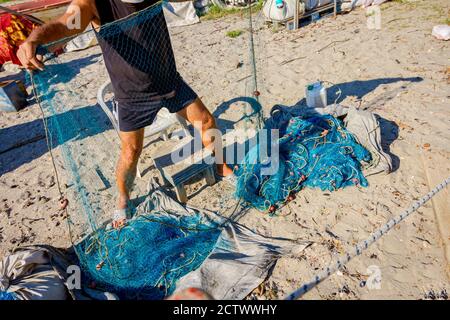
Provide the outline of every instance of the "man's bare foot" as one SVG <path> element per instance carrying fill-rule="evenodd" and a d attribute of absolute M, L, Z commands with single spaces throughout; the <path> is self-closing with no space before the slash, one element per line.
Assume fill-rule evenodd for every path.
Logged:
<path fill-rule="evenodd" d="M 125 218 L 122 218 L 112 221 L 112 227 L 115 229 L 119 229 L 123 227 L 124 226 L 125 226 L 127 219 Z"/>
<path fill-rule="evenodd" d="M 114 213 L 113 220 L 111 224 L 114 229 L 119 229 L 123 227 L 126 223 L 127 219 L 127 213 L 126 215 L 127 209 L 128 208 L 123 208 L 125 209 L 117 209 Z"/>
<path fill-rule="evenodd" d="M 118 203 L 118 208 L 114 213 L 112 224 L 113 229 L 118 229 L 122 228 L 125 224 L 127 220 L 127 216 L 128 204 L 129 198 L 126 196 L 119 196 Z"/>
<path fill-rule="evenodd" d="M 233 171 L 228 165 L 224 164 L 217 164 L 217 174 L 222 177 L 225 177 L 230 175 L 233 174 Z"/>

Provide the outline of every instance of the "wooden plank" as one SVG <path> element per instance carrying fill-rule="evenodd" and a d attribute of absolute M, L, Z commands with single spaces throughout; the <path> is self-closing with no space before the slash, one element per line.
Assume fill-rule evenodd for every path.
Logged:
<path fill-rule="evenodd" d="M 30 1 L 17 4 L 7 5 L 5 6 L 8 8 L 16 11 L 23 12 L 33 12 L 41 10 L 43 10 L 55 7 L 67 5 L 72 1 L 70 0 L 33 0 L 35 1 Z"/>
<path fill-rule="evenodd" d="M 309 17 L 316 13 L 321 13 L 328 10 L 333 9 L 334 9 L 334 3 L 331 3 L 326 5 L 307 12 L 300 17 L 300 19 Z"/>
<path fill-rule="evenodd" d="M 290 19 L 285 22 L 286 26 L 289 30 L 294 30 L 300 27 L 300 23 L 305 21 L 309 19 L 312 20 L 312 16 L 317 13 L 321 14 L 325 12 L 330 11 L 330 15 L 332 12 L 335 18 L 338 12 L 337 1 L 334 2 L 315 9 L 305 12 L 304 14 L 298 17 L 297 18 L 294 12 L 294 18 Z M 293 23 L 293 27 L 290 29 L 288 25 L 292 25 Z M 324 17 L 322 15 L 320 18 Z"/>
<path fill-rule="evenodd" d="M 333 14 L 335 20 L 337 16 L 337 0 L 334 0 L 333 7 Z"/>
<path fill-rule="evenodd" d="M 300 4 L 300 0 L 295 0 L 296 9 L 294 13 L 294 21 L 293 30 L 295 30 L 299 28 L 299 14 Z"/>

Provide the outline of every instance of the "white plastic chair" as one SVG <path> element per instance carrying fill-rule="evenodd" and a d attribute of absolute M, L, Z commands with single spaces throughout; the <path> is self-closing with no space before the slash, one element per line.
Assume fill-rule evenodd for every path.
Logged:
<path fill-rule="evenodd" d="M 175 113 L 170 113 L 167 109 L 163 108 L 158 113 L 155 119 L 151 125 L 145 128 L 145 132 L 144 136 L 147 137 L 157 135 L 166 141 L 169 139 L 167 130 L 174 124 L 179 123 L 182 127 L 185 136 L 191 136 L 186 120 Z M 107 80 L 99 89 L 97 93 L 97 99 L 98 103 L 109 119 L 117 133 L 119 134 L 119 128 L 117 110 L 117 105 L 114 101 L 114 96 L 111 82 Z M 138 177 L 142 176 L 138 167 L 137 173 Z"/>

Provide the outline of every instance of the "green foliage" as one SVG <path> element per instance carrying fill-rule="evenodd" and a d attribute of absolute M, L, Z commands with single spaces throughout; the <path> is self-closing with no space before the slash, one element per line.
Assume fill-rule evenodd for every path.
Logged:
<path fill-rule="evenodd" d="M 243 15 L 248 13 L 249 10 L 248 7 L 244 7 L 240 8 L 238 7 L 226 8 L 222 8 L 216 5 L 211 5 L 208 10 L 205 14 L 201 15 L 202 20 L 212 20 L 221 18 L 230 15 L 239 14 Z M 256 12 L 261 10 L 264 4 L 264 0 L 258 0 L 258 2 L 252 6 L 252 12 Z"/>
<path fill-rule="evenodd" d="M 242 30 L 231 30 L 226 33 L 227 36 L 231 38 L 236 38 L 240 36 L 243 32 Z"/>

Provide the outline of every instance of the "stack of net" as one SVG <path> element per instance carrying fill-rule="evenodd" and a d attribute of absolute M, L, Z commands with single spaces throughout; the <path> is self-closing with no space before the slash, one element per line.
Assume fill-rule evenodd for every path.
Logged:
<path fill-rule="evenodd" d="M 151 213 L 139 215 L 122 228 L 118 230 L 112 229 L 100 229 L 94 234 L 75 246 L 88 281 L 93 281 L 96 287 L 113 292 L 126 299 L 161 299 L 173 293 L 176 287 L 176 281 L 188 273 L 198 268 L 208 256 L 213 249 L 221 232 L 220 226 L 211 222 L 207 222 L 200 215 L 178 219 L 152 210 Z"/>
<path fill-rule="evenodd" d="M 319 188 L 323 190 L 334 191 L 338 189 L 353 185 L 368 186 L 367 181 L 362 172 L 360 161 L 369 162 L 371 158 L 370 153 L 356 141 L 352 134 L 343 127 L 342 122 L 330 115 L 319 115 L 307 117 L 294 116 L 289 112 L 280 111 L 275 113 L 266 123 L 265 130 L 278 130 L 279 138 L 277 142 L 279 150 L 276 154 L 271 154 L 265 159 L 261 159 L 261 155 L 266 153 L 260 150 L 261 146 L 271 146 L 270 142 L 257 144 L 247 155 L 236 171 L 238 178 L 236 195 L 249 205 L 260 210 L 273 212 L 280 206 L 291 199 L 293 195 L 304 187 Z M 264 174 L 263 169 L 274 165 L 277 161 L 277 170 L 270 174 Z M 270 138 L 270 134 L 260 135 L 264 139 Z"/>

